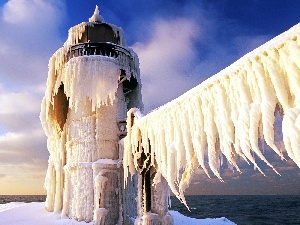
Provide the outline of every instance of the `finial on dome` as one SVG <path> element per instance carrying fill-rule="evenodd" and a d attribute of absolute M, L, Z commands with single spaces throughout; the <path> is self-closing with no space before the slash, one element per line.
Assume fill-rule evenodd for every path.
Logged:
<path fill-rule="evenodd" d="M 89 22 L 100 22 L 100 23 L 104 22 L 104 20 L 102 16 L 100 16 L 100 14 L 98 6 L 96 4 L 96 7 L 93 15 L 91 15 L 93 16 L 89 18 Z"/>

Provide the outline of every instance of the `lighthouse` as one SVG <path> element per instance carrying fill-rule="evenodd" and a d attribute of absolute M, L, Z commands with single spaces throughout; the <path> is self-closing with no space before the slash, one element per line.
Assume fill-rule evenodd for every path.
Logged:
<path fill-rule="evenodd" d="M 132 224 L 129 218 L 135 218 L 137 214 L 137 203 L 135 198 L 138 194 L 137 178 L 128 179 L 127 186 L 123 186 L 122 153 L 119 148 L 119 142 L 126 134 L 126 114 L 129 109 L 134 107 L 142 109 L 141 87 L 138 57 L 133 50 L 127 47 L 122 28 L 106 23 L 96 7 L 95 12 L 89 20 L 70 28 L 67 40 L 61 48 L 56 51 L 50 59 L 46 91 L 42 103 L 40 118 L 47 137 L 47 146 L 50 154 L 48 162 L 48 167 L 44 185 L 47 195 L 45 206 L 48 211 L 61 212 L 62 216 L 73 218 L 79 221 L 93 222 L 97 224 Z"/>

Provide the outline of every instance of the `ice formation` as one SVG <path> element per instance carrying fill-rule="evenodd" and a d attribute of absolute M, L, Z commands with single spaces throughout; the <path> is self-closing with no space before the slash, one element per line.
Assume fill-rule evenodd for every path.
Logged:
<path fill-rule="evenodd" d="M 262 172 L 255 161 L 257 156 L 276 171 L 264 156 L 258 145 L 258 140 L 262 139 L 284 160 L 283 152 L 274 142 L 274 112 L 279 109 L 283 115 L 282 128 L 284 146 L 289 157 L 300 167 L 300 23 L 287 31 L 246 55 L 231 65 L 181 96 L 143 117 L 138 114 L 138 109 L 132 109 L 128 112 L 127 123 L 128 134 L 125 140 L 124 168 L 126 173 L 134 174 L 135 170 L 141 168 L 140 161 L 144 152 L 146 156 L 143 166 L 148 168 L 153 167 L 157 171 L 156 176 L 163 176 L 167 181 L 173 193 L 180 199 L 185 202 L 183 193 L 189 185 L 194 170 L 200 165 L 209 177 L 206 165 L 206 156 L 208 160 L 208 165 L 215 176 L 222 180 L 219 170 L 224 155 L 231 167 L 240 172 L 237 162 L 238 157 L 252 163 Z M 158 180 L 155 176 L 154 181 Z"/>
<path fill-rule="evenodd" d="M 76 220 L 90 222 L 101 225 L 114 224 L 128 224 L 126 216 L 136 216 L 136 210 L 129 213 L 130 207 L 125 207 L 126 203 L 136 207 L 135 198 L 126 198 L 127 203 L 122 200 L 127 192 L 137 193 L 137 186 L 132 182 L 124 191 L 121 180 L 123 176 L 122 163 L 122 156 L 119 152 L 118 143 L 126 128 L 122 124 L 126 118 L 126 113 L 129 107 L 142 107 L 138 57 L 126 44 L 122 29 L 110 24 L 104 23 L 97 7 L 89 23 L 82 23 L 69 29 L 68 38 L 63 47 L 56 51 L 50 59 L 46 91 L 42 103 L 40 118 L 47 137 L 47 146 L 50 154 L 45 182 L 45 188 L 47 193 L 46 206 L 47 211 L 62 212 L 62 216 L 67 216 Z"/>
<path fill-rule="evenodd" d="M 172 225 L 173 221 L 168 211 L 168 206 L 167 202 L 169 189 L 163 177 L 160 183 L 151 189 L 151 199 L 145 197 L 145 189 L 149 192 L 151 183 L 145 184 L 145 178 L 141 174 L 129 179 L 123 172 L 123 140 L 119 141 L 126 135 L 126 112 L 133 107 L 143 108 L 141 97 L 141 84 L 139 76 L 139 63 L 138 58 L 134 51 L 127 47 L 121 28 L 105 23 L 97 8 L 88 23 L 82 23 L 69 29 L 68 38 L 63 47 L 57 50 L 49 60 L 49 67 L 47 85 L 41 111 L 40 118 L 47 137 L 47 146 L 50 154 L 45 182 L 45 188 L 47 193 L 46 206 L 47 211 L 61 212 L 63 217 L 68 217 L 81 221 L 92 222 L 96 225 L 122 224 L 126 225 L 151 224 L 160 222 L 166 225 Z M 156 171 L 147 172 L 148 175 L 154 175 Z M 146 208 L 151 200 L 151 209 Z M 123 183 L 124 178 L 127 182 L 125 187 Z"/>
<path fill-rule="evenodd" d="M 283 141 L 288 155 L 300 168 L 300 78 L 299 42 L 300 24 L 253 51 L 222 71 L 181 96 L 143 117 L 138 108 L 142 109 L 141 90 L 138 56 L 126 44 L 122 29 L 111 24 L 105 23 L 97 7 L 89 21 L 73 27 L 69 30 L 68 38 L 63 47 L 56 51 L 50 59 L 47 85 L 40 116 L 42 124 L 48 139 L 47 146 L 50 154 L 45 182 L 45 188 L 47 192 L 46 207 L 49 211 L 62 212 L 62 216 L 67 216 L 74 219 L 103 225 L 112 224 L 132 224 L 135 217 L 135 224 L 157 224 L 172 225 L 173 221 L 168 211 L 168 201 L 169 187 L 174 194 L 185 203 L 184 192 L 189 185 L 194 170 L 200 165 L 209 177 L 206 160 L 208 157 L 208 165 L 213 174 L 222 180 L 219 168 L 225 157 L 231 166 L 240 171 L 237 162 L 238 157 L 252 163 L 263 173 L 254 159 L 258 157 L 277 172 L 267 160 L 259 148 L 258 140 L 262 139 L 284 160 L 283 151 L 275 144 L 274 135 L 275 111 L 279 109 L 283 115 L 282 125 Z M 138 170 L 139 174 L 133 176 Z"/>
<path fill-rule="evenodd" d="M 102 16 L 100 14 L 98 6 L 96 6 L 94 13 L 90 19 L 89 17 L 89 22 L 104 22 L 104 20 Z"/>

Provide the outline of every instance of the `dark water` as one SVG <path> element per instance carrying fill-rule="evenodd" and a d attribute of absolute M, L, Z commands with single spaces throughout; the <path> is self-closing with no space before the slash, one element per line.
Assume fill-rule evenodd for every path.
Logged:
<path fill-rule="evenodd" d="M 172 204 L 171 210 L 175 210 L 187 216 L 200 219 L 207 218 L 214 218 L 225 217 L 239 225 L 300 225 L 300 196 L 264 196 L 266 195 L 258 196 L 209 196 L 186 196 L 186 199 L 191 211 L 188 211 L 186 207 L 178 201 L 175 197 L 171 196 Z M 41 195 L 10 196 L 0 195 L 0 204 L 4 204 L 10 202 L 44 202 L 46 197 Z"/>
<path fill-rule="evenodd" d="M 3 204 L 11 202 L 27 202 L 25 203 L 32 202 L 44 202 L 46 200 L 46 196 L 44 195 L 0 195 L 0 204 Z"/>
<path fill-rule="evenodd" d="M 189 212 L 185 206 L 178 201 L 175 197 L 171 196 L 172 205 L 171 210 L 175 210 L 187 216 L 197 218 L 212 218 L 225 217 L 239 225 L 300 225 L 300 196 L 277 196 L 269 195 L 255 196 L 250 195 L 246 196 L 186 196 L 187 203 L 191 211 Z"/>

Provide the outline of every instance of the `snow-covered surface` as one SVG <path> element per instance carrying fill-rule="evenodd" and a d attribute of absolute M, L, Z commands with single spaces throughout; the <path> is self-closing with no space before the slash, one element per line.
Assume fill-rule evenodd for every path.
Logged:
<path fill-rule="evenodd" d="M 73 225 L 81 225 L 88 224 L 92 225 L 94 222 L 87 223 L 83 221 L 79 222 L 72 219 L 65 218 L 61 218 L 61 215 L 57 213 L 50 213 L 44 208 L 45 204 L 42 202 L 38 203 L 34 202 L 30 203 L 12 202 L 13 203 L 0 204 L 0 224 L 11 225 Z M 173 217 L 175 222 L 174 225 L 234 225 L 236 224 L 232 222 L 223 217 L 224 218 L 208 219 L 197 219 L 186 217 L 176 211 L 170 211 L 170 213 Z"/>
<path fill-rule="evenodd" d="M 231 221 L 224 217 L 218 218 L 212 218 L 200 219 L 190 218 L 183 215 L 176 211 L 169 211 L 169 212 L 172 216 L 174 220 L 174 225 L 236 225 L 235 223 Z"/>
<path fill-rule="evenodd" d="M 72 219 L 61 219 L 60 214 L 56 213 L 49 213 L 45 208 L 45 203 L 41 202 L 37 203 L 38 202 L 27 203 L 14 202 L 6 204 L 0 205 L 0 224 L 18 225 L 57 225 L 64 225 L 91 224 L 93 223 L 78 222 Z M 3 212 L 2 208 L 6 208 Z"/>
<path fill-rule="evenodd" d="M 283 160 L 283 147 L 276 145 L 274 138 L 274 131 L 275 111 L 280 110 L 283 115 L 282 128 L 284 147 L 289 157 L 300 167 L 300 52 L 300 23 L 289 30 L 263 45 L 196 87 L 174 100 L 141 118 L 135 116 L 134 125 L 127 127 L 128 134 L 124 142 L 124 169 L 128 168 L 129 172 L 133 172 L 139 167 L 138 162 L 143 150 L 151 160 L 151 166 L 156 168 L 158 178 L 161 174 L 167 181 L 173 193 L 185 203 L 184 192 L 189 185 L 194 170 L 200 165 L 209 176 L 206 162 L 208 157 L 208 166 L 215 176 L 222 180 L 219 169 L 223 162 L 223 156 L 227 159 L 229 166 L 240 172 L 237 162 L 238 157 L 251 163 L 263 173 L 255 161 L 255 157 L 260 158 L 277 173 L 276 169 L 268 162 L 258 145 L 258 139 L 264 140 Z M 132 125 L 131 116 L 138 110 L 134 109 L 129 111 L 127 124 Z M 144 166 L 148 166 L 149 160 L 145 160 Z"/>

